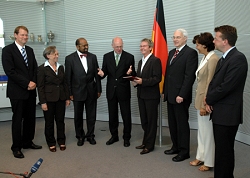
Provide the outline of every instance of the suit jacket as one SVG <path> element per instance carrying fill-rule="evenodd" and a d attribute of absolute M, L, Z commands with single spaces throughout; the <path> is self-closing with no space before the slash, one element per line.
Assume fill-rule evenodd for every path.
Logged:
<path fill-rule="evenodd" d="M 2 62 L 3 68 L 5 72 L 8 77 L 7 92 L 7 96 L 11 99 L 28 99 L 29 96 L 33 96 L 36 97 L 36 90 L 28 90 L 28 85 L 30 81 L 37 83 L 37 62 L 34 54 L 33 49 L 28 46 L 25 46 L 26 51 L 28 59 L 28 68 L 26 65 L 24 61 L 24 59 L 21 53 L 15 43 L 5 46 L 2 50 Z"/>
<path fill-rule="evenodd" d="M 159 83 L 161 82 L 162 72 L 161 62 L 159 58 L 156 57 L 152 54 L 148 59 L 143 68 L 141 72 L 142 60 L 140 60 L 138 64 L 137 75 L 138 77 L 142 78 L 142 83 L 141 85 L 137 85 L 137 97 L 143 99 L 156 99 L 160 98 L 160 96 Z"/>
<path fill-rule="evenodd" d="M 114 97 L 115 91 L 119 100 L 126 100 L 131 98 L 131 92 L 130 81 L 127 79 L 125 79 L 122 77 L 127 76 L 127 72 L 131 65 L 132 65 L 132 74 L 130 75 L 135 76 L 136 74 L 134 64 L 134 56 L 126 51 L 122 51 L 118 65 L 119 66 L 116 66 L 114 54 L 114 50 L 110 52 L 105 54 L 103 58 L 102 71 L 103 69 L 104 75 L 102 78 L 105 78 L 107 75 L 106 94 L 107 99 L 111 99 Z"/>
<path fill-rule="evenodd" d="M 56 73 L 52 70 L 50 66 L 44 66 L 44 64 L 42 64 L 38 69 L 37 80 L 38 94 L 40 103 L 43 104 L 47 102 L 55 102 L 59 100 L 69 100 L 69 94 L 68 89 L 64 75 L 64 69 L 62 65 L 58 67 L 58 72 L 57 76 Z"/>
<path fill-rule="evenodd" d="M 165 75 L 163 91 L 164 97 L 164 101 L 168 100 L 167 101 L 172 104 L 177 104 L 176 101 L 176 97 L 179 96 L 183 98 L 185 100 L 190 103 L 192 102 L 192 88 L 195 78 L 195 72 L 197 68 L 198 64 L 198 56 L 197 51 L 193 49 L 186 45 L 185 45 L 170 65 L 170 61 L 172 58 L 174 54 L 176 49 L 171 50 L 169 53 L 168 61 Z"/>
<path fill-rule="evenodd" d="M 206 99 L 207 104 L 212 106 L 213 110 L 211 114 L 211 118 L 214 124 L 229 126 L 234 126 L 238 125 L 243 122 L 243 92 L 247 75 L 248 65 L 245 55 L 240 52 L 234 47 L 226 56 L 221 66 L 219 62 L 218 62 L 213 79 L 210 83 L 207 94 Z"/>
<path fill-rule="evenodd" d="M 219 59 L 218 57 L 212 50 L 205 58 L 204 61 L 205 64 L 201 67 L 202 66 L 199 66 L 196 72 L 197 76 L 196 77 L 197 81 L 197 85 L 195 101 L 195 108 L 198 110 L 202 109 L 201 108 L 205 109 L 204 103 L 204 99 L 207 93 L 207 91 L 209 84 L 213 77 L 216 67 L 217 63 Z M 214 54 L 210 55 L 212 51 Z M 205 60 L 206 61 L 208 62 L 205 63 Z M 202 65 L 201 63 L 200 65 Z"/>
<path fill-rule="evenodd" d="M 65 57 L 65 75 L 70 95 L 74 97 L 74 101 L 82 101 L 86 100 L 87 96 L 91 98 L 92 99 L 97 99 L 97 94 L 102 92 L 101 83 L 101 79 L 98 74 L 97 75 L 99 66 L 98 64 L 96 55 L 93 54 L 88 52 L 87 55 L 87 61 L 88 69 L 87 73 L 86 73 L 78 55 L 77 51 L 75 51 L 75 52 Z"/>

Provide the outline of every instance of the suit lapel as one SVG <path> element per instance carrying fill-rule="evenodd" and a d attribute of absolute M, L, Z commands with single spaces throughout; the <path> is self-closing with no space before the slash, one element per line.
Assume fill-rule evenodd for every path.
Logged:
<path fill-rule="evenodd" d="M 220 65 L 220 61 L 221 59 L 218 61 L 215 72 L 216 74 L 222 67 L 230 58 L 233 53 L 237 50 L 236 47 L 234 48 L 230 51 L 229 52 L 226 56 L 226 57 L 222 62 Z"/>
<path fill-rule="evenodd" d="M 143 67 L 142 71 L 141 72 L 141 76 L 145 70 L 146 71 L 151 62 L 152 58 L 153 58 L 153 54 L 151 54 L 151 55 L 148 59 Z"/>
<path fill-rule="evenodd" d="M 87 64 L 88 68 L 87 73 L 91 70 L 91 66 L 93 66 L 92 63 L 92 58 L 91 60 L 88 54 L 86 60 L 87 58 Z"/>
<path fill-rule="evenodd" d="M 85 75 L 86 73 L 86 72 L 81 61 L 79 56 L 78 55 L 76 51 L 74 58 L 75 62 L 76 62 L 76 66 L 82 69 L 84 73 Z"/>
<path fill-rule="evenodd" d="M 26 68 L 27 68 L 23 57 L 21 53 L 15 43 L 13 43 L 13 46 L 16 46 L 13 48 L 15 53 L 16 53 L 19 58 L 18 60 L 20 60 Z M 27 54 L 27 49 L 26 52 Z M 28 57 L 28 54 L 27 55 Z M 29 60 L 28 59 L 28 61 L 29 61 Z M 29 63 L 28 62 L 28 64 L 29 64 Z"/>
<path fill-rule="evenodd" d="M 175 60 L 174 58 L 171 64 L 172 65 L 181 58 L 181 57 L 184 53 L 187 48 L 186 49 L 187 45 L 185 45 L 177 55 L 175 58 Z M 173 57 L 175 51 L 174 49 L 173 53 L 172 57 Z M 171 59 L 172 59 L 173 58 L 171 58 Z"/>

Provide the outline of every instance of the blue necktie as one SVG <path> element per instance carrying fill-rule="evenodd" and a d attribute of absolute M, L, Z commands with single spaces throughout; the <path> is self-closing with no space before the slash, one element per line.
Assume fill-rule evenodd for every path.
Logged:
<path fill-rule="evenodd" d="M 23 46 L 22 51 L 22 55 L 24 59 L 26 66 L 28 66 L 28 59 L 25 48 Z"/>

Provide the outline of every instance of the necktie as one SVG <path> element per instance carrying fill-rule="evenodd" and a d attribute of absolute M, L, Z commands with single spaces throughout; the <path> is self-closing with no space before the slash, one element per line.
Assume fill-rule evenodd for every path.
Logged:
<path fill-rule="evenodd" d="M 83 56 L 86 57 L 87 57 L 87 54 L 80 54 L 81 59 Z"/>
<path fill-rule="evenodd" d="M 116 60 L 115 58 L 116 62 L 116 66 L 118 66 L 119 60 L 119 54 L 116 54 Z"/>
<path fill-rule="evenodd" d="M 24 59 L 24 61 L 27 67 L 28 65 L 28 59 L 25 48 L 24 47 L 20 50 L 22 50 L 22 55 Z"/>
<path fill-rule="evenodd" d="M 170 62 L 170 65 L 173 61 L 175 57 L 176 59 L 176 57 L 179 52 L 179 50 L 176 50 Z"/>

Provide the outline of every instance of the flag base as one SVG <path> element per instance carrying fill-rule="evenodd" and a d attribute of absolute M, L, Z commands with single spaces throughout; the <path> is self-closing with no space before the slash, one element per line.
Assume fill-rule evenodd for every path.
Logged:
<path fill-rule="evenodd" d="M 158 135 L 156 139 L 155 145 L 161 147 L 169 145 L 172 143 L 171 140 L 170 136 L 162 136 L 162 137 L 161 139 Z"/>

